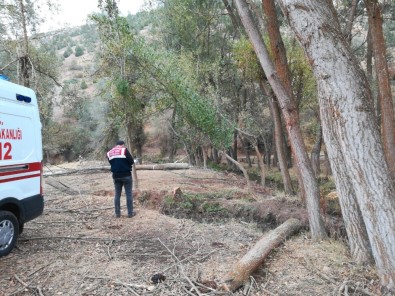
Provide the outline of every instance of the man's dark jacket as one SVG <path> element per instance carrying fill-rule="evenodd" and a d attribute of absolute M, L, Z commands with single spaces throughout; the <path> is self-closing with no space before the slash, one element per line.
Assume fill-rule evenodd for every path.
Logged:
<path fill-rule="evenodd" d="M 110 164 L 113 178 L 120 178 L 124 177 L 131 176 L 132 165 L 134 164 L 134 160 L 128 149 L 124 147 L 121 145 L 117 145 L 107 152 L 107 157 Z"/>

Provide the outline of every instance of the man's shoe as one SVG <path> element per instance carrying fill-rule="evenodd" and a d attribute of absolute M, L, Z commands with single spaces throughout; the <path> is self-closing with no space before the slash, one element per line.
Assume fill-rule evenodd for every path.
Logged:
<path fill-rule="evenodd" d="M 128 218 L 131 218 L 135 216 L 136 214 L 136 212 L 132 212 L 132 214 L 128 215 Z"/>
<path fill-rule="evenodd" d="M 120 218 L 120 215 L 117 215 L 116 213 L 115 218 Z"/>

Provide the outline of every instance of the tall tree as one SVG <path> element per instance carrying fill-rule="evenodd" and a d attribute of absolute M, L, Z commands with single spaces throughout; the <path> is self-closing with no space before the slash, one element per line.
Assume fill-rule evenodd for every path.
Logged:
<path fill-rule="evenodd" d="M 381 125 L 382 135 L 386 160 L 391 171 L 393 177 L 395 180 L 395 125 L 394 106 L 393 104 L 391 86 L 389 76 L 387 60 L 387 54 L 385 40 L 383 30 L 383 22 L 380 5 L 377 0 L 365 0 L 368 15 L 369 29 L 371 33 L 375 65 L 377 81 L 378 81 L 378 89 L 381 120 Z"/>
<path fill-rule="evenodd" d="M 276 152 L 276 157 L 281 175 L 283 183 L 285 193 L 291 195 L 295 193 L 292 182 L 288 166 L 285 138 L 283 125 L 278 100 L 274 93 L 267 84 L 267 80 L 263 71 L 260 66 L 256 71 L 255 79 L 257 80 L 262 91 L 266 98 L 267 97 L 274 128 L 274 141 Z M 258 7 L 255 3 L 249 1 L 249 5 L 250 5 L 258 22 L 260 31 L 264 31 L 266 26 L 264 20 Z M 258 59 L 257 59 L 252 46 L 251 51 L 254 56 L 253 62 L 258 65 L 259 63 Z"/>
<path fill-rule="evenodd" d="M 395 184 L 384 156 L 384 151 L 374 113 L 371 97 L 371 92 L 366 78 L 342 33 L 332 2 L 325 0 L 280 0 L 284 14 L 305 50 L 313 69 L 318 85 L 320 112 L 325 140 L 333 171 L 336 176 L 336 182 L 339 187 L 344 188 L 340 183 L 342 178 L 348 180 L 365 225 L 373 255 L 382 284 L 391 290 L 395 292 L 395 231 L 395 198 Z"/>
<path fill-rule="evenodd" d="M 207 99 L 214 100 L 226 113 L 232 117 L 231 121 L 236 121 L 242 107 L 242 96 L 239 96 L 243 85 L 239 76 L 235 71 L 230 60 L 230 38 L 238 29 L 238 22 L 237 15 L 231 15 L 233 22 L 223 12 L 222 2 L 205 0 L 201 1 L 185 0 L 168 0 L 155 12 L 156 16 L 154 25 L 158 33 L 158 40 L 162 41 L 164 47 L 175 52 L 179 57 L 178 67 L 190 67 L 189 71 L 196 81 L 201 95 Z M 198 147 L 197 139 L 190 141 L 185 141 L 185 144 L 190 143 Z M 232 14 L 231 3 L 227 2 L 226 6 Z M 236 156 L 235 149 L 231 149 L 231 155 Z M 188 130 L 188 139 L 193 135 Z M 181 129 L 170 132 L 181 133 Z M 177 107 L 175 111 L 181 111 Z M 177 129 L 181 125 L 175 125 Z M 237 142 L 233 141 L 235 147 Z"/>
<path fill-rule="evenodd" d="M 273 0 L 262 0 L 263 11 L 264 11 L 267 22 L 267 30 L 270 42 L 270 47 L 273 58 L 273 62 L 278 75 L 284 86 L 289 94 L 291 99 L 290 104 L 295 110 L 295 115 L 299 123 L 299 112 L 295 98 L 292 94 L 292 90 L 291 75 L 288 63 L 285 47 L 280 32 L 278 20 L 277 18 L 275 4 Z M 303 200 L 305 197 L 305 190 L 304 190 L 302 174 L 300 171 L 301 167 L 297 166 L 297 173 L 299 185 L 300 194 Z M 286 168 L 281 168 L 285 171 L 289 174 L 287 166 Z"/>
<path fill-rule="evenodd" d="M 29 87 L 30 85 L 30 73 L 29 68 L 31 68 L 29 57 L 29 40 L 27 30 L 26 15 L 26 11 L 25 6 L 23 2 L 23 0 L 19 0 L 19 4 L 20 18 L 22 26 L 23 36 L 23 40 L 22 45 L 20 50 L 21 54 L 19 58 L 20 77 L 20 81 L 24 86 Z"/>
<path fill-rule="evenodd" d="M 296 107 L 289 91 L 283 84 L 277 74 L 269 55 L 268 51 L 256 26 L 251 17 L 248 6 L 245 0 L 236 0 L 236 6 L 244 27 L 250 39 L 261 65 L 272 88 L 278 98 L 285 122 L 286 127 L 294 153 L 296 164 L 300 169 L 302 175 L 304 187 L 306 194 L 306 198 L 310 229 L 311 233 L 313 239 L 321 239 L 327 236 L 322 218 L 320 213 L 318 184 L 312 169 L 311 163 L 308 157 L 299 124 L 298 116 Z"/>
<path fill-rule="evenodd" d="M 145 139 L 143 129 L 144 113 L 144 108 L 145 104 L 143 95 L 138 96 L 134 90 L 133 86 L 138 78 L 138 74 L 133 56 L 130 52 L 130 48 L 134 37 L 133 33 L 125 18 L 119 16 L 117 1 L 109 0 L 104 1 L 99 1 L 99 6 L 104 14 L 100 15 L 95 15 L 91 18 L 97 23 L 99 30 L 99 35 L 102 42 L 103 49 L 101 55 L 102 70 L 100 74 L 107 79 L 111 96 L 110 102 L 111 110 L 109 114 L 109 126 L 114 126 L 113 122 L 119 123 L 126 136 L 126 141 L 136 154 L 133 156 L 141 160 L 142 153 L 142 149 Z M 113 130 L 109 130 L 108 137 L 113 138 L 112 134 Z"/>

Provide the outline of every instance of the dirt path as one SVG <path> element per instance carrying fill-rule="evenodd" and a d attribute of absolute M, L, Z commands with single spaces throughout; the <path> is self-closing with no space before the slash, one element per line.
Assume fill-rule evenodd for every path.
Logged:
<path fill-rule="evenodd" d="M 79 193 L 71 195 L 45 184 L 45 212 L 40 218 L 26 224 L 24 232 L 20 237 L 17 248 L 9 256 L 0 259 L 0 295 L 199 295 L 194 290 L 198 281 L 211 280 L 219 284 L 222 277 L 237 259 L 241 257 L 262 235 L 262 229 L 257 223 L 244 221 L 240 219 L 230 219 L 225 223 L 200 223 L 187 219 L 178 219 L 164 215 L 158 211 L 142 205 L 135 199 L 136 216 L 130 219 L 126 217 L 125 198 L 122 196 L 123 216 L 119 219 L 114 218 L 112 195 L 113 190 L 110 173 L 94 173 L 87 175 L 74 175 L 55 177 L 56 181 Z M 288 241 L 279 248 L 254 276 L 250 284 L 233 295 L 344 295 L 337 293 L 342 286 L 347 287 L 350 295 L 367 295 L 357 290 L 370 291 L 371 295 L 380 295 L 377 289 L 377 277 L 373 271 L 352 265 L 343 244 L 334 241 L 314 243 L 309 240 L 307 232 Z M 245 193 L 242 178 L 206 170 L 191 169 L 179 171 L 138 171 L 140 195 L 146 192 L 171 193 L 174 187 L 180 187 L 183 192 L 213 192 L 224 191 Z M 162 273 L 167 279 L 155 286 L 151 281 L 151 276 Z M 256 192 L 255 203 L 270 197 Z M 200 290 L 200 295 L 214 295 L 218 292 Z M 53 166 L 52 170 L 61 170 Z"/>

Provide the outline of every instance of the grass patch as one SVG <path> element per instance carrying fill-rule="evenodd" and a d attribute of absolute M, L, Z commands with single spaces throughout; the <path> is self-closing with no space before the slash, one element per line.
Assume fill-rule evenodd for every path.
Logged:
<path fill-rule="evenodd" d="M 230 214 L 226 208 L 224 208 L 218 200 L 222 198 L 229 198 L 230 192 L 224 192 L 220 193 L 216 192 L 217 193 L 182 193 L 182 195 L 176 199 L 173 196 L 169 195 L 165 197 L 163 210 L 164 214 L 179 218 L 186 218 L 201 222 L 219 222 L 229 218 Z"/>

